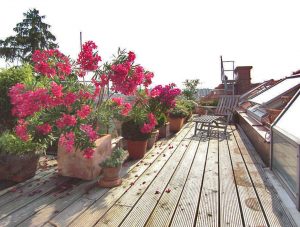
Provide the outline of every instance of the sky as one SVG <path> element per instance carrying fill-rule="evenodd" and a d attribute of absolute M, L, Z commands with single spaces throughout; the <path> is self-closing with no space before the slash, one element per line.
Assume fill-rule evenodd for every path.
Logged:
<path fill-rule="evenodd" d="M 278 79 L 289 75 L 300 68 L 300 38 L 299 1 L 279 0 L 209 0 L 204 1 L 198 0 L 153 0 L 149 1 L 141 0 L 87 0 L 83 1 L 57 0 L 2 0 L 1 4 L 0 25 L 0 40 L 14 34 L 13 29 L 17 23 L 22 21 L 23 13 L 33 8 L 39 9 L 41 15 L 46 15 L 45 22 L 52 26 L 50 30 L 56 37 L 62 52 L 76 60 L 80 47 L 79 35 L 81 30 L 83 37 L 83 41 L 93 40 L 98 46 L 99 53 L 104 62 L 110 60 L 112 55 L 116 53 L 119 47 L 136 52 L 136 62 L 155 74 L 153 85 L 175 82 L 180 88 L 184 79 L 198 79 L 202 82 L 199 88 L 214 88 L 220 83 L 220 54 L 224 60 L 234 60 L 236 66 L 253 66 L 251 73 L 253 82 L 259 82 L 273 78 Z M 4 62 L 0 60 L 0 67 L 6 66 Z"/>

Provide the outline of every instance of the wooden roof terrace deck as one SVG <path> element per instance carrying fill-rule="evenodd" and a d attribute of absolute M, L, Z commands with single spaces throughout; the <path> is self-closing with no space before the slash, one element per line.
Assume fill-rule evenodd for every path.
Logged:
<path fill-rule="evenodd" d="M 243 133 L 238 130 L 233 126 L 229 127 L 226 137 L 220 132 L 215 131 L 210 138 L 199 135 L 193 138 L 194 128 L 194 123 L 188 123 L 178 134 L 168 140 L 159 141 L 154 149 L 149 151 L 143 160 L 136 162 L 127 162 L 122 170 L 123 182 L 121 186 L 112 189 L 98 188 L 94 182 L 90 182 L 58 176 L 55 167 L 40 170 L 34 178 L 26 182 L 0 192 L 0 226 L 86 226 L 204 226 L 268 226 L 272 227 L 279 226 L 296 226 L 282 204 L 277 194 L 264 173 L 264 165 Z"/>

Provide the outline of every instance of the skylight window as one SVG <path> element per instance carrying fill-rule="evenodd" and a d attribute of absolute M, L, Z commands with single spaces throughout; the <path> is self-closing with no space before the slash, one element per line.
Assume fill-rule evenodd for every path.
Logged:
<path fill-rule="evenodd" d="M 295 77 L 293 78 L 288 78 L 277 84 L 272 87 L 264 92 L 260 94 L 252 99 L 248 100 L 254 103 L 261 104 L 265 104 L 282 94 L 291 89 L 297 85 L 300 84 L 300 77 Z"/>

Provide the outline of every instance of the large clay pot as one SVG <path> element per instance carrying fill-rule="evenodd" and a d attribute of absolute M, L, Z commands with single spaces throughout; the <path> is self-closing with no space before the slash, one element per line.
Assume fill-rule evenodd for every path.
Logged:
<path fill-rule="evenodd" d="M 106 159 L 112 153 L 111 135 L 108 134 L 103 136 L 96 140 L 95 145 L 95 151 L 92 158 L 88 159 L 83 157 L 83 153 L 79 150 L 74 150 L 71 152 L 66 152 L 64 148 L 59 145 L 58 148 L 57 165 L 58 163 L 58 172 L 60 175 L 78 178 L 86 180 L 92 180 L 96 178 L 100 175 L 101 169 L 99 165 L 102 161 Z"/>
<path fill-rule="evenodd" d="M 120 177 L 120 171 L 122 166 L 118 166 L 120 167 L 103 167 L 102 171 L 102 175 L 103 175 L 98 182 L 100 187 L 110 188 L 118 186 L 122 183 L 122 181 Z"/>
<path fill-rule="evenodd" d="M 127 140 L 127 149 L 128 147 L 129 158 L 134 160 L 143 158 L 145 154 L 147 146 L 147 140 L 137 141 L 131 140 Z"/>
<path fill-rule="evenodd" d="M 175 133 L 179 131 L 180 131 L 180 130 L 182 127 L 184 122 L 184 118 L 175 118 L 169 117 L 169 119 L 168 119 L 170 123 L 170 131 Z"/>
<path fill-rule="evenodd" d="M 151 135 L 149 139 L 148 138 L 147 147 L 148 150 L 152 148 L 158 137 L 159 131 L 160 130 L 156 130 L 152 132 L 151 131 Z"/>
<path fill-rule="evenodd" d="M 16 182 L 22 182 L 34 176 L 37 169 L 39 159 L 39 155 L 33 154 L 16 155 L 12 154 L 2 154 L 4 155 L 0 155 L 0 180 L 8 180 Z"/>
<path fill-rule="evenodd" d="M 159 133 L 158 138 L 166 138 L 170 136 L 170 131 L 169 126 L 170 128 L 170 124 L 168 121 L 167 123 L 159 128 Z"/>

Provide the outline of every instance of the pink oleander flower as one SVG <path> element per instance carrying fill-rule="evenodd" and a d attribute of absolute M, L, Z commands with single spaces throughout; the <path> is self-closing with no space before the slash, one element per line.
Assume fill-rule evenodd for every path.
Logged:
<path fill-rule="evenodd" d="M 88 41 L 82 45 L 82 51 L 79 53 L 77 62 L 81 67 L 83 70 L 92 71 L 96 70 L 98 67 L 98 62 L 101 61 L 101 57 L 94 51 L 97 47 L 95 43 L 92 41 Z"/>
<path fill-rule="evenodd" d="M 67 126 L 75 126 L 77 122 L 75 117 L 71 115 L 65 114 L 63 114 L 63 116 L 57 120 L 56 119 L 56 124 L 58 128 L 63 128 Z"/>
<path fill-rule="evenodd" d="M 63 101 L 66 106 L 69 106 L 76 102 L 77 97 L 76 94 L 75 94 L 71 92 L 68 93 L 64 96 Z"/>
<path fill-rule="evenodd" d="M 91 159 L 92 158 L 95 151 L 93 150 L 95 149 L 90 148 L 86 148 L 84 151 L 84 152 L 83 156 L 88 159 Z"/>
<path fill-rule="evenodd" d="M 89 138 L 90 142 L 94 142 L 98 137 L 96 132 L 91 125 L 88 125 L 84 124 L 80 126 L 80 128 L 82 131 L 86 133 L 86 134 Z"/>
<path fill-rule="evenodd" d="M 124 103 L 123 106 L 123 108 L 121 112 L 121 115 L 126 116 L 128 115 L 132 108 L 131 104 L 129 103 Z"/>
<path fill-rule="evenodd" d="M 27 130 L 27 122 L 26 122 L 22 119 L 20 120 L 18 120 L 18 126 L 17 124 L 15 131 L 16 129 L 16 134 L 20 139 L 24 141 L 28 141 L 29 140 L 29 136 Z"/>
<path fill-rule="evenodd" d="M 76 113 L 79 118 L 84 119 L 90 114 L 91 110 L 90 106 L 88 105 L 83 105 L 79 111 L 78 109 Z"/>
<path fill-rule="evenodd" d="M 149 123 L 144 123 L 141 129 L 140 129 L 142 133 L 146 134 L 152 132 L 152 131 L 155 127 L 156 124 L 157 126 L 157 121 L 153 113 L 149 113 L 148 116 Z"/>
<path fill-rule="evenodd" d="M 36 126 L 37 131 L 43 135 L 48 135 L 52 130 L 52 128 L 50 124 L 46 123 L 44 123 L 44 124 Z"/>
<path fill-rule="evenodd" d="M 51 49 L 49 50 L 37 50 L 33 53 L 32 58 L 33 63 L 34 61 L 34 68 L 37 73 L 40 73 L 50 78 L 55 76 L 56 75 L 61 78 L 65 78 L 63 77 L 66 76 L 70 75 L 71 71 L 71 65 L 68 58 L 56 49 Z"/>
<path fill-rule="evenodd" d="M 57 85 L 57 83 L 53 82 L 51 84 L 51 91 L 54 96 L 54 97 L 58 97 L 59 98 L 63 96 L 63 91 L 62 93 L 63 87 L 62 85 Z"/>
<path fill-rule="evenodd" d="M 128 62 L 133 62 L 135 60 L 136 56 L 134 52 L 130 51 L 128 54 Z"/>
<path fill-rule="evenodd" d="M 123 99 L 118 97 L 114 97 L 113 99 L 112 97 L 112 101 L 118 106 L 121 106 L 123 101 Z"/>
<path fill-rule="evenodd" d="M 74 150 L 75 139 L 75 135 L 74 132 L 69 132 L 64 134 L 60 137 L 59 142 L 59 144 L 64 147 L 66 151 L 70 153 L 71 152 Z"/>

